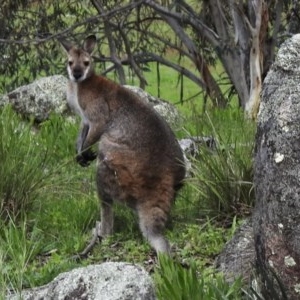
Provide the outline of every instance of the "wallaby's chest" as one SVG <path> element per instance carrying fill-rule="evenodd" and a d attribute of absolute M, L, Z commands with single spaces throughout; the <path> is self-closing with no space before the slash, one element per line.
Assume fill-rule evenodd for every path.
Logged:
<path fill-rule="evenodd" d="M 78 85 L 71 82 L 70 82 L 68 86 L 67 95 L 67 101 L 70 107 L 81 117 L 83 121 L 87 121 L 84 113 L 80 105 L 79 95 L 78 90 Z"/>

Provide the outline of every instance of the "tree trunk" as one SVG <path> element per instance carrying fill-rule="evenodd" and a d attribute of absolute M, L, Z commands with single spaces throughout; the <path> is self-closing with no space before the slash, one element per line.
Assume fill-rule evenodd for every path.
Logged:
<path fill-rule="evenodd" d="M 262 84 L 263 58 L 263 51 L 265 39 L 268 28 L 268 13 L 265 1 L 261 0 L 252 1 L 252 8 L 253 16 L 254 20 L 251 22 L 255 25 L 248 24 L 252 39 L 250 54 L 250 94 L 245 106 L 245 111 L 251 119 L 256 119 L 259 108 L 260 102 L 260 96 Z"/>
<path fill-rule="evenodd" d="M 248 116 L 253 119 L 256 119 L 259 107 L 260 101 L 260 96 L 262 84 L 261 75 L 261 62 L 260 64 L 261 59 L 259 43 L 259 35 L 255 32 L 252 37 L 252 46 L 250 52 L 250 89 L 250 94 L 245 105 L 245 111 Z"/>
<path fill-rule="evenodd" d="M 296 35 L 283 44 L 278 53 L 277 59 L 264 82 L 261 106 L 258 118 L 258 126 L 256 140 L 254 182 L 257 202 L 253 216 L 254 238 L 256 253 L 256 270 L 258 275 L 260 291 L 265 299 L 300 299 L 300 164 L 300 87 L 299 83 L 300 73 L 300 35 Z"/>

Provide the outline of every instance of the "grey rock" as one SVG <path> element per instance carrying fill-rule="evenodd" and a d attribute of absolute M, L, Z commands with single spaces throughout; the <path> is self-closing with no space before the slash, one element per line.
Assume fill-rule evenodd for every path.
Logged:
<path fill-rule="evenodd" d="M 243 223 L 237 230 L 232 239 L 228 242 L 226 244 L 222 251 L 218 256 L 215 261 L 215 267 L 224 274 L 225 277 L 228 282 L 231 283 L 240 276 L 246 282 L 250 282 L 252 273 L 252 270 L 255 258 L 254 240 L 253 229 L 251 219 L 246 219 Z"/>
<path fill-rule="evenodd" d="M 182 149 L 186 154 L 190 156 L 195 157 L 199 154 L 199 147 L 201 146 L 205 146 L 213 150 L 216 148 L 216 140 L 212 137 L 204 137 L 196 136 L 194 137 L 186 138 L 179 140 L 179 143 Z"/>
<path fill-rule="evenodd" d="M 200 137 L 194 136 L 196 137 L 185 138 L 178 141 L 184 155 L 184 159 L 186 170 L 186 177 L 190 177 L 193 175 L 192 172 L 192 159 L 197 157 L 200 153 L 200 148 L 201 146 L 205 146 L 213 150 L 216 148 L 216 140 L 212 137 Z"/>
<path fill-rule="evenodd" d="M 133 299 L 138 300 L 156 300 L 154 289 L 151 278 L 148 274 L 142 267 L 128 263 L 114 262 L 107 262 L 99 265 L 92 265 L 85 267 L 75 269 L 69 272 L 62 273 L 47 285 L 40 287 L 22 291 L 21 295 L 9 295 L 6 299 L 13 300 L 17 300 L 21 298 L 24 300 L 36 300 L 40 299 L 47 300 L 62 300 L 66 299 L 87 300 L 93 299 L 98 300 L 129 300 Z"/>
<path fill-rule="evenodd" d="M 300 84 L 300 35 L 297 34 L 283 43 L 278 52 L 276 60 L 265 79 L 261 96 L 261 104 L 258 118 L 254 164 L 254 182 L 256 198 L 256 204 L 253 216 L 253 226 L 256 251 L 257 271 L 261 279 L 258 283 L 265 299 L 275 299 L 274 294 L 280 299 L 299 299 L 300 292 L 298 288 L 300 284 L 300 220 L 299 216 L 300 204 L 300 157 L 299 153 L 300 145 Z"/>
<path fill-rule="evenodd" d="M 67 79 L 61 75 L 56 75 L 35 80 L 33 83 L 20 87 L 5 95 L 0 96 L 0 106 L 10 103 L 14 109 L 14 110 L 25 117 L 34 117 L 35 120 L 41 122 L 47 119 L 52 112 L 63 114 L 67 112 L 68 108 L 66 100 L 66 91 Z"/>
<path fill-rule="evenodd" d="M 299 179 L 300 169 L 300 118 L 300 33 L 284 42 L 278 52 L 276 60 L 273 64 L 264 81 L 261 97 L 261 103 L 258 116 L 254 162 L 254 185 L 256 197 L 256 203 L 252 217 L 252 223 L 248 221 L 237 231 L 232 240 L 228 242 L 216 261 L 216 266 L 225 273 L 226 278 L 230 281 L 241 275 L 262 299 L 299 299 L 300 271 L 298 263 L 300 259 L 300 221 L 299 217 L 300 203 L 300 183 Z"/>

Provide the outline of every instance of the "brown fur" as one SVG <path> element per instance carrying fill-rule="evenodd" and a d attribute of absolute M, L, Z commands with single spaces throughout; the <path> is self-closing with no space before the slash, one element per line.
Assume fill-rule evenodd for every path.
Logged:
<path fill-rule="evenodd" d="M 97 190 L 102 203 L 101 216 L 101 236 L 111 235 L 113 228 L 113 220 L 112 205 L 114 200 L 126 204 L 138 212 L 141 231 L 157 252 L 169 252 L 169 245 L 164 237 L 163 232 L 172 203 L 177 191 L 181 187 L 185 174 L 182 151 L 172 131 L 165 121 L 150 107 L 129 90 L 105 78 L 95 74 L 91 65 L 91 55 L 96 41 L 94 36 L 89 36 L 85 41 L 83 49 L 77 48 L 65 41 L 60 41 L 67 52 L 69 59 L 68 69 L 70 80 L 68 90 L 68 100 L 70 104 L 82 117 L 82 128 L 77 143 L 77 161 L 84 166 L 91 160 L 95 158 L 89 147 L 99 142 L 97 169 Z"/>

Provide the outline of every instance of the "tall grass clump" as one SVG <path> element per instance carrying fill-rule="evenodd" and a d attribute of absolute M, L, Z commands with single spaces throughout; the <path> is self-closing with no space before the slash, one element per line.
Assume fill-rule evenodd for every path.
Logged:
<path fill-rule="evenodd" d="M 31 281 L 28 270 L 28 266 L 33 260 L 37 254 L 41 252 L 44 246 L 43 243 L 42 233 L 35 227 L 29 231 L 26 222 L 22 222 L 18 225 L 11 219 L 4 225 L 2 222 L 2 228 L 0 236 L 0 244 L 1 242 L 0 253 L 2 255 L 0 264 L 2 264 L 1 273 L 2 279 L 6 285 L 6 290 L 19 291 L 21 291 L 23 286 L 30 286 L 30 281 Z M 1 293 L 5 293 L 3 289 Z"/>
<path fill-rule="evenodd" d="M 40 198 L 44 201 L 50 197 L 54 198 L 61 198 L 66 195 L 69 196 L 80 192 L 80 188 L 78 179 L 83 176 L 78 172 L 74 172 L 74 142 L 76 134 L 76 125 L 69 122 L 64 122 L 61 116 L 53 116 L 38 127 L 34 126 L 33 121 L 23 120 L 14 112 L 10 106 L 5 106 L 0 112 L 0 155 L 2 159 L 0 171 L 0 216 L 3 221 L 9 218 L 16 219 L 25 216 L 36 209 Z"/>
<path fill-rule="evenodd" d="M 0 300 L 3 293 L 11 290 L 19 292 L 23 288 L 47 283 L 61 272 L 70 268 L 71 264 L 67 258 L 81 251 L 84 247 L 90 231 L 98 215 L 98 202 L 95 192 L 93 176 L 95 172 L 93 167 L 83 169 L 78 166 L 75 161 L 74 141 L 76 137 L 78 124 L 66 121 L 60 116 L 51 116 L 46 122 L 38 125 L 19 117 L 10 107 L 6 106 L 0 110 L 0 153 L 2 160 L 0 172 Z"/>
<path fill-rule="evenodd" d="M 237 279 L 234 283 L 228 284 L 220 274 L 202 274 L 197 271 L 196 265 L 192 263 L 187 267 L 182 266 L 171 258 L 160 254 L 159 261 L 159 266 L 155 274 L 154 278 L 156 285 L 156 293 L 159 300 L 171 299 L 174 300 L 211 300 L 215 299 L 234 300 L 240 300 L 242 296 L 241 280 Z"/>
<path fill-rule="evenodd" d="M 0 171 L 0 215 L 2 220 L 11 217 L 15 218 L 20 217 L 23 212 L 30 210 L 40 190 L 43 186 L 44 179 L 46 174 L 47 158 L 47 151 L 38 145 L 32 130 L 32 123 L 21 122 L 20 118 L 14 113 L 10 106 L 6 106 L 0 112 L 0 155 L 2 159 Z"/>
<path fill-rule="evenodd" d="M 200 122 L 202 122 L 202 131 L 201 135 L 211 136 L 215 141 L 215 147 L 211 148 L 204 146 L 200 148 L 197 157 L 193 159 L 193 176 L 188 182 L 196 191 L 196 200 L 199 207 L 199 211 L 205 215 L 225 217 L 231 219 L 235 216 L 244 216 L 249 214 L 254 202 L 253 179 L 253 160 L 252 162 L 254 144 L 255 126 L 253 122 L 246 119 L 242 113 L 234 112 L 230 111 L 219 111 L 210 115 L 206 114 Z"/>

